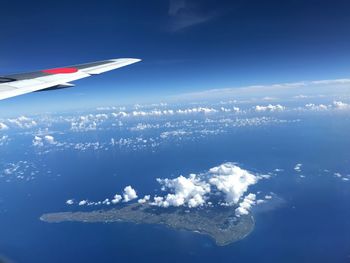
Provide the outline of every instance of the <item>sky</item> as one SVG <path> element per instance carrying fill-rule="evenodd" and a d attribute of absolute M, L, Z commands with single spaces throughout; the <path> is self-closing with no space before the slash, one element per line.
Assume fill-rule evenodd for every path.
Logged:
<path fill-rule="evenodd" d="M 141 58 L 142 62 L 128 67 L 76 82 L 76 87 L 60 91 L 36 93 L 9 99 L 1 102 L 0 113 L 60 110 L 108 105 L 163 101 L 174 96 L 213 89 L 233 88 L 244 86 L 344 78 L 350 77 L 350 17 L 348 13 L 350 6 L 349 1 L 291 1 L 267 1 L 159 0 L 137 1 L 133 0 L 99 1 L 30 1 L 4 0 L 1 5 L 0 28 L 1 32 L 0 51 L 0 75 L 24 72 L 114 58 L 128 57 Z"/>

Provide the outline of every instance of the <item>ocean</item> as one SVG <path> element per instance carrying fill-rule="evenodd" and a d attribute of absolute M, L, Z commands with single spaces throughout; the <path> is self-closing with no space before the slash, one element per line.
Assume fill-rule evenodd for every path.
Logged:
<path fill-rule="evenodd" d="M 223 132 L 194 138 L 193 133 L 184 138 L 173 138 L 153 147 L 133 148 L 122 147 L 91 149 L 80 151 L 68 147 L 39 154 L 28 146 L 29 134 L 13 134 L 13 143 L 2 148 L 1 157 L 2 164 L 6 169 L 6 163 L 26 160 L 29 164 L 23 165 L 25 174 L 35 172 L 34 179 L 22 180 L 0 178 L 0 253 L 14 262 L 36 262 L 211 262 L 331 262 L 350 262 L 350 183 L 347 179 L 350 172 L 350 118 L 344 114 L 332 115 L 303 113 L 286 115 L 284 119 L 294 121 L 227 129 Z M 123 191 L 124 186 L 133 185 L 140 197 L 146 194 L 156 195 L 162 193 L 156 178 L 171 178 L 192 173 L 200 173 L 226 162 L 235 162 L 238 166 L 257 174 L 270 174 L 271 178 L 252 186 L 248 190 L 260 196 L 270 195 L 272 199 L 263 204 L 255 206 L 252 211 L 256 222 L 254 231 L 244 239 L 221 248 L 209 237 L 191 232 L 174 230 L 163 226 L 126 223 L 105 224 L 69 223 L 48 224 L 38 219 L 43 213 L 63 211 L 87 211 L 106 207 L 83 207 L 65 205 L 66 200 L 103 200 Z M 113 130 L 87 132 L 83 140 L 99 141 L 116 136 Z M 55 134 L 55 140 L 69 141 L 82 135 L 63 132 Z M 301 169 L 296 169 L 296 164 L 301 164 Z M 152 136 L 153 131 L 149 130 L 147 135 Z"/>

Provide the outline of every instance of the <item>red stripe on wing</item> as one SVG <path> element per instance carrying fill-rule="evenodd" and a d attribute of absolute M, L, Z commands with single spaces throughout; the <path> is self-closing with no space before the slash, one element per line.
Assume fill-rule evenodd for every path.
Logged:
<path fill-rule="evenodd" d="M 66 74 L 75 73 L 79 70 L 76 68 L 54 68 L 56 69 L 52 69 L 42 70 L 42 72 L 50 74 Z"/>

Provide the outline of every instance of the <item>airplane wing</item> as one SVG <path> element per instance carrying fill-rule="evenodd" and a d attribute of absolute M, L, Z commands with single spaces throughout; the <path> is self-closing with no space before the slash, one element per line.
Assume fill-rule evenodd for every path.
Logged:
<path fill-rule="evenodd" d="M 66 67 L 42 70 L 35 72 L 16 74 L 4 76 L 0 76 L 0 100 L 32 92 L 55 89 L 65 88 L 75 86 L 69 82 L 88 77 L 92 75 L 99 74 L 135 63 L 140 61 L 140 59 L 124 58 L 119 59 L 114 59 L 90 63 L 70 66 Z"/>

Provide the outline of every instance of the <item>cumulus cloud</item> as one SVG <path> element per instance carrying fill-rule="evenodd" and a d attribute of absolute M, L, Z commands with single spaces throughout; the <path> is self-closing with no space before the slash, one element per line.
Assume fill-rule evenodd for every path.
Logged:
<path fill-rule="evenodd" d="M 55 144 L 57 143 L 54 138 L 54 137 L 50 135 L 47 135 L 43 137 L 37 136 L 36 135 L 32 141 L 32 145 L 38 147 L 42 147 L 46 144 Z"/>
<path fill-rule="evenodd" d="M 248 190 L 249 186 L 255 184 L 260 180 L 269 178 L 270 177 L 259 175 L 255 175 L 250 172 L 239 167 L 233 163 L 225 163 L 210 169 L 206 172 L 197 174 L 191 174 L 186 177 L 181 175 L 171 179 L 167 178 L 163 179 L 158 178 L 157 181 L 160 185 L 164 195 L 157 195 L 152 198 L 151 195 L 146 195 L 136 201 L 140 204 L 147 204 L 164 208 L 173 207 L 178 207 L 182 206 L 190 208 L 195 208 L 203 206 L 211 206 L 215 205 L 230 206 L 234 207 L 237 216 L 248 214 L 252 205 L 265 202 L 265 200 L 257 200 L 255 194 L 251 193 L 245 196 L 245 194 Z M 123 200 L 124 203 L 138 198 L 137 194 L 134 188 L 130 185 L 125 187 L 122 195 L 116 194 L 111 200 L 107 198 L 103 201 L 91 202 L 87 200 L 83 200 L 77 203 L 80 206 L 89 205 L 104 205 L 117 204 Z M 73 198 L 72 201 L 67 200 L 67 204 L 73 204 Z M 265 199 L 267 200 L 272 197 L 266 195 Z"/>
<path fill-rule="evenodd" d="M 110 202 L 109 198 L 106 198 L 103 202 L 102 200 L 102 204 L 106 205 L 110 205 L 111 204 L 111 200 Z"/>
<path fill-rule="evenodd" d="M 95 206 L 106 205 L 117 204 L 122 200 L 122 196 L 118 194 L 116 194 L 113 198 L 113 199 L 106 198 L 105 200 L 101 201 L 90 201 L 86 199 L 87 200 L 82 200 L 78 202 L 77 203 L 80 206 Z M 66 201 L 67 206 L 68 205 L 72 205 L 75 204 L 75 201 L 72 199 L 70 199 Z"/>
<path fill-rule="evenodd" d="M 229 204 L 237 204 L 237 203 L 241 197 L 247 190 L 250 185 L 256 184 L 258 180 L 257 176 L 254 175 L 246 170 L 244 170 L 237 166 L 231 163 L 227 163 L 213 168 L 209 170 L 211 177 L 209 180 L 210 184 L 215 185 L 217 189 L 223 192 L 226 196 L 226 202 Z"/>
<path fill-rule="evenodd" d="M 74 204 L 74 200 L 72 199 L 70 199 L 66 201 L 66 204 L 69 205 L 73 205 Z"/>
<path fill-rule="evenodd" d="M 147 203 L 150 199 L 150 195 L 145 195 L 143 198 L 138 200 L 138 202 L 139 204 L 143 204 Z"/>
<path fill-rule="evenodd" d="M 13 119 L 8 119 L 8 122 L 15 125 L 20 128 L 32 128 L 36 126 L 37 124 L 37 122 L 33 120 L 32 119 L 25 116 L 20 116 L 20 117 Z"/>
<path fill-rule="evenodd" d="M 174 206 L 176 207 L 186 205 L 189 207 L 195 207 L 203 205 L 205 202 L 205 195 L 210 192 L 210 185 L 206 182 L 202 181 L 196 174 L 191 174 L 188 178 L 181 176 L 174 179 L 157 179 L 158 182 L 163 186 L 163 190 L 167 189 L 173 192 L 168 194 L 162 199 L 158 198 L 156 202 L 156 205 L 164 207 Z"/>
<path fill-rule="evenodd" d="M 161 185 L 163 191 L 170 191 L 166 196 L 156 196 L 151 204 L 159 207 L 180 206 L 185 206 L 192 208 L 211 204 L 213 203 L 211 199 L 216 199 L 221 196 L 223 196 L 224 200 L 217 200 L 217 203 L 223 205 L 237 205 L 249 186 L 257 183 L 259 179 L 265 178 L 263 177 L 256 176 L 232 163 L 224 163 L 224 164 L 211 168 L 208 172 L 201 174 L 191 174 L 187 177 L 182 176 L 172 179 L 156 179 Z"/>
<path fill-rule="evenodd" d="M 322 104 L 317 105 L 312 103 L 308 103 L 310 104 L 306 104 L 305 107 L 307 109 L 315 111 L 324 111 L 329 109 L 330 108 L 326 105 Z"/>
<path fill-rule="evenodd" d="M 277 111 L 281 111 L 285 110 L 285 107 L 279 104 L 275 105 L 270 104 L 266 106 L 261 106 L 259 105 L 255 106 L 255 111 L 258 112 L 265 112 L 267 111 L 272 112 Z"/>
<path fill-rule="evenodd" d="M 81 200 L 78 204 L 79 206 L 83 206 L 88 204 L 88 200 Z"/>
<path fill-rule="evenodd" d="M 74 131 L 89 131 L 96 130 L 99 124 L 103 123 L 104 122 L 110 118 L 107 114 L 89 114 L 87 115 L 80 116 L 77 118 L 73 118 L 71 122 L 71 130 Z"/>
<path fill-rule="evenodd" d="M 335 101 L 334 100 L 333 105 L 335 108 L 336 109 L 342 110 L 346 110 L 350 109 L 350 104 L 345 103 L 340 101 Z"/>
<path fill-rule="evenodd" d="M 50 135 L 46 135 L 45 137 L 44 135 L 44 139 L 47 143 L 51 144 L 55 144 L 56 143 L 54 137 Z"/>
<path fill-rule="evenodd" d="M 220 112 L 218 110 L 213 108 L 207 107 L 192 107 L 194 108 L 174 109 L 168 109 L 160 110 L 156 109 L 145 111 L 144 109 L 143 111 L 137 110 L 129 112 L 122 111 L 120 112 L 113 112 L 111 115 L 116 118 L 135 117 L 154 117 L 167 116 L 171 116 L 176 114 L 178 115 L 199 114 L 207 114 Z M 235 108 L 232 110 L 238 110 L 239 112 L 239 108 Z"/>
<path fill-rule="evenodd" d="M 116 194 L 111 201 L 113 204 L 117 204 L 118 203 L 122 200 L 122 196 L 118 194 Z M 108 200 L 107 202 L 109 202 Z"/>
<path fill-rule="evenodd" d="M 196 108 L 190 108 L 182 110 L 180 109 L 176 111 L 176 113 L 181 114 L 187 114 L 202 113 L 204 114 L 215 113 L 219 111 L 213 108 L 205 107 L 198 107 Z"/>
<path fill-rule="evenodd" d="M 235 209 L 235 212 L 236 216 L 240 216 L 249 214 L 251 207 L 256 204 L 256 195 L 251 193 L 244 198 L 242 202 L 240 202 L 238 208 Z"/>
<path fill-rule="evenodd" d="M 130 185 L 126 187 L 125 186 L 123 194 L 124 202 L 128 202 L 137 198 L 138 197 L 136 192 Z"/>
<path fill-rule="evenodd" d="M 7 130 L 8 128 L 8 126 L 6 124 L 2 123 L 0 123 L 0 130 Z"/>
<path fill-rule="evenodd" d="M 183 130 L 184 129 L 179 129 L 181 130 L 167 131 L 163 132 L 160 134 L 160 138 L 165 139 L 171 137 L 178 137 L 187 136 L 192 134 L 192 132 Z"/>

